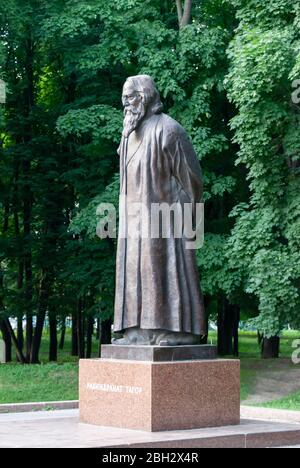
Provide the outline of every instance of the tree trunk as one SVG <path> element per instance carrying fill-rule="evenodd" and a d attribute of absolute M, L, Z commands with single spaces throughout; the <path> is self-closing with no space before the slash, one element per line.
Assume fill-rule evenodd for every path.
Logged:
<path fill-rule="evenodd" d="M 84 327 L 83 306 L 83 300 L 84 299 L 80 298 L 79 297 L 78 302 L 77 311 L 78 309 L 77 318 L 78 322 L 77 327 L 77 331 L 78 351 L 78 355 L 80 359 L 81 359 L 85 357 L 85 338 Z"/>
<path fill-rule="evenodd" d="M 24 157 L 22 164 L 23 176 L 24 181 L 22 193 L 23 209 L 23 226 L 24 240 L 23 244 L 24 258 L 25 288 L 25 301 L 26 323 L 26 353 L 28 361 L 30 361 L 33 344 L 33 328 L 32 309 L 33 287 L 32 256 L 31 236 L 32 210 L 33 196 L 31 183 L 30 179 L 31 175 L 31 160 Z M 25 64 L 27 89 L 25 90 L 26 94 L 26 102 L 25 115 L 27 118 L 28 126 L 25 140 L 28 144 L 32 138 L 32 126 L 30 118 L 31 112 L 34 105 L 34 54 L 35 48 L 30 27 L 28 25 L 26 45 L 26 57 Z"/>
<path fill-rule="evenodd" d="M 78 319 L 76 315 L 74 313 L 72 316 L 72 330 L 71 349 L 71 355 L 74 356 L 78 356 L 78 330 L 77 332 L 78 326 Z"/>
<path fill-rule="evenodd" d="M 16 254 L 19 259 L 18 263 L 17 286 L 18 291 L 22 290 L 23 286 L 24 274 L 23 248 L 23 243 L 21 238 L 19 218 L 18 209 L 18 193 L 19 169 L 19 162 L 14 159 L 14 182 L 15 180 L 13 195 L 13 203 L 14 225 L 15 237 L 18 243 L 18 246 Z M 18 346 L 20 350 L 23 350 L 24 345 L 23 324 L 23 315 L 20 315 L 20 311 L 18 311 L 17 322 L 17 334 Z M 22 305 L 21 308 L 22 311 Z"/>
<path fill-rule="evenodd" d="M 18 341 L 10 322 L 9 319 L 3 319 L 2 321 L 8 332 L 11 338 L 12 343 L 13 343 L 16 350 L 17 356 L 18 361 L 23 364 L 27 364 L 28 362 L 22 351 L 19 347 L 18 345 Z"/>
<path fill-rule="evenodd" d="M 192 0 L 185 0 L 184 12 L 183 15 L 181 23 L 181 28 L 185 27 L 186 26 L 191 23 L 191 16 Z"/>
<path fill-rule="evenodd" d="M 59 349 L 62 350 L 64 349 L 65 340 L 66 326 L 66 319 L 64 318 L 62 322 L 61 329 L 61 333 L 59 345 Z"/>
<path fill-rule="evenodd" d="M 18 345 L 19 349 L 23 351 L 24 343 L 23 326 L 23 317 L 17 317 L 17 337 Z M 17 360 L 18 362 L 18 358 L 17 356 Z"/>
<path fill-rule="evenodd" d="M 266 359 L 279 358 L 280 350 L 280 339 L 278 336 L 274 336 L 270 338 L 263 337 L 261 344 L 261 355 L 263 359 Z"/>
<path fill-rule="evenodd" d="M 175 0 L 177 9 L 178 18 L 178 22 L 179 26 L 180 26 L 182 19 L 183 15 L 182 4 L 181 0 Z"/>
<path fill-rule="evenodd" d="M 11 337 L 3 321 L 3 320 L 0 319 L 0 330 L 2 333 L 3 338 L 5 345 L 5 358 L 6 362 L 11 362 L 12 360 L 12 342 Z"/>
<path fill-rule="evenodd" d="M 18 361 L 23 364 L 27 363 L 26 357 L 24 355 L 22 349 L 19 348 L 18 340 L 15 334 L 10 322 L 8 318 L 0 318 L 0 328 L 2 332 L 4 341 L 7 343 L 7 351 L 9 359 L 11 360 L 11 344 L 13 344 L 16 350 L 17 356 Z M 3 273 L 0 267 L 0 289 L 4 288 L 3 287 Z M 2 302 L 2 298 L 0 295 L 0 309 L 4 309 L 4 305 Z"/>
<path fill-rule="evenodd" d="M 11 337 L 9 333 L 7 333 L 4 342 L 5 340 L 5 346 L 6 346 L 5 350 L 5 354 L 6 360 L 7 363 L 12 362 L 12 342 Z"/>
<path fill-rule="evenodd" d="M 30 354 L 32 345 L 33 335 L 33 321 L 32 317 L 28 312 L 26 315 L 26 354 L 28 361 L 30 358 Z"/>
<path fill-rule="evenodd" d="M 51 314 L 51 316 L 49 316 L 50 339 L 49 354 L 49 361 L 52 362 L 56 362 L 57 360 L 58 341 L 57 338 L 57 321 L 56 317 Z"/>
<path fill-rule="evenodd" d="M 208 343 L 208 329 L 209 323 L 208 316 L 206 316 L 206 324 L 207 334 L 202 336 L 201 336 L 200 340 L 200 344 L 203 345 L 207 345 Z"/>
<path fill-rule="evenodd" d="M 175 0 L 177 9 L 179 27 L 182 28 L 186 26 L 191 23 L 191 18 L 192 0 L 185 0 L 184 6 L 184 10 L 182 7 L 182 4 L 181 0 Z"/>
<path fill-rule="evenodd" d="M 234 316 L 233 323 L 233 355 L 236 357 L 240 356 L 239 355 L 239 333 L 240 313 L 240 308 L 237 304 L 236 306 L 235 304 L 233 312 Z"/>
<path fill-rule="evenodd" d="M 238 334 L 238 330 L 240 317 L 240 310 L 238 306 L 230 304 L 228 300 L 222 296 L 218 300 L 218 352 L 220 356 L 231 355 L 238 356 L 239 352 Z"/>
<path fill-rule="evenodd" d="M 112 319 L 107 319 L 109 320 L 101 321 L 101 330 L 99 342 L 99 357 L 101 357 L 101 345 L 104 344 L 111 344 L 111 340 L 112 336 L 111 335 Z"/>
<path fill-rule="evenodd" d="M 86 358 L 89 359 L 91 358 L 92 350 L 92 340 L 94 325 L 94 318 L 92 317 L 88 317 L 87 322 L 86 344 Z"/>
<path fill-rule="evenodd" d="M 48 276 L 47 272 L 43 271 L 40 286 L 38 311 L 37 315 L 35 331 L 33 339 L 31 352 L 30 355 L 30 364 L 39 364 L 39 354 L 42 336 L 44 324 L 45 319 L 47 310 L 48 300 L 50 292 L 50 280 Z"/>
<path fill-rule="evenodd" d="M 210 297 L 206 295 L 206 296 L 203 297 L 205 314 L 206 325 L 207 335 L 201 337 L 200 342 L 201 345 L 205 345 L 208 344 L 208 336 L 209 330 L 208 332 L 209 324 L 209 309 Z"/>
<path fill-rule="evenodd" d="M 23 245 L 24 255 L 24 265 L 25 287 L 25 295 L 26 327 L 26 354 L 28 359 L 30 359 L 30 354 L 32 346 L 33 334 L 32 311 L 32 295 L 33 297 L 32 282 L 33 278 L 32 267 L 31 237 L 31 206 L 32 202 L 31 187 L 25 183 L 23 198 L 23 221 L 24 241 Z M 23 171 L 25 180 L 29 179 L 29 176 L 31 168 L 30 161 L 23 161 Z"/>
<path fill-rule="evenodd" d="M 111 332 L 112 322 L 113 324 L 112 319 L 107 319 L 109 320 L 102 321 L 101 324 L 101 343 L 104 344 L 111 344 L 111 340 L 112 336 Z"/>
<path fill-rule="evenodd" d="M 96 339 L 98 340 L 100 339 L 100 335 L 101 323 L 99 318 L 97 318 L 96 333 Z"/>
<path fill-rule="evenodd" d="M 23 326 L 23 317 L 18 317 L 17 320 L 17 336 L 18 344 L 19 348 L 23 350 L 24 343 Z"/>

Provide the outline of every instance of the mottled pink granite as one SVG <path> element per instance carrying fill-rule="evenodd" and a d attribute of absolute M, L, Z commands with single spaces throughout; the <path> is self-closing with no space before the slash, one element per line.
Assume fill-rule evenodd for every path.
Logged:
<path fill-rule="evenodd" d="M 147 430 L 151 431 L 151 379 L 151 374 L 152 368 L 151 364 L 132 361 L 99 359 L 99 360 L 80 360 L 79 387 L 79 398 L 80 420 L 84 422 L 103 426 L 107 426 Z M 110 386 L 105 390 L 101 390 L 97 385 Z M 141 389 L 140 393 L 130 393 L 139 391 Z M 122 392 L 117 390 L 121 390 L 122 385 Z"/>
<path fill-rule="evenodd" d="M 164 362 L 148 362 L 104 359 L 80 360 L 80 421 L 98 425 L 150 431 L 161 431 L 237 425 L 240 421 L 240 364 L 238 360 L 204 360 Z"/>

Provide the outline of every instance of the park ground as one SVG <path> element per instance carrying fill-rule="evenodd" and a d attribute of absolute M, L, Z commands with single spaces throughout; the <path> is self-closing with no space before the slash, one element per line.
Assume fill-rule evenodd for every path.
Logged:
<path fill-rule="evenodd" d="M 243 404 L 294 410 L 300 410 L 300 365 L 293 364 L 291 357 L 294 350 L 292 346 L 293 341 L 300 338 L 300 332 L 289 331 L 284 333 L 281 340 L 281 359 L 264 360 L 260 359 L 260 352 L 255 333 L 247 332 L 240 332 L 241 385 L 241 400 Z M 15 362 L 8 364 L 0 365 L 0 404 L 45 401 L 78 400 L 78 358 L 70 356 L 70 341 L 68 336 L 63 351 L 60 351 L 57 363 L 47 363 L 49 338 L 45 332 L 41 355 L 42 365 L 29 365 L 23 366 Z M 213 344 L 216 340 L 216 336 L 214 332 L 209 337 Z M 97 356 L 96 344 L 93 355 Z"/>

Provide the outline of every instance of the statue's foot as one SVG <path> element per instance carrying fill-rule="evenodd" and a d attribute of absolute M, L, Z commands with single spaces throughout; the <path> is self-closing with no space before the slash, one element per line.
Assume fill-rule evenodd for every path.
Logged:
<path fill-rule="evenodd" d="M 151 344 L 151 340 L 152 334 L 148 330 L 144 330 L 133 327 L 134 328 L 127 329 L 124 334 L 123 338 L 115 339 L 112 340 L 112 344 L 117 345 L 149 345 Z"/>
<path fill-rule="evenodd" d="M 129 339 L 128 337 L 124 336 L 123 338 L 113 339 L 112 340 L 112 344 L 115 345 L 128 345 L 132 344 Z"/>
<path fill-rule="evenodd" d="M 158 336 L 156 342 L 157 345 L 162 346 L 176 346 L 191 345 L 195 345 L 200 344 L 200 337 L 196 335 L 184 333 L 179 333 L 175 332 L 173 333 L 167 333 L 163 335 Z"/>

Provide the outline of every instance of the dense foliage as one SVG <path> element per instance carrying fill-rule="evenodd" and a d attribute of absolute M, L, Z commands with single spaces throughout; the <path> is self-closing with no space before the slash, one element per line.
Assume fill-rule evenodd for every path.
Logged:
<path fill-rule="evenodd" d="M 300 252 L 299 248 L 300 234 L 300 202 L 299 179 L 300 161 L 299 148 L 299 107 L 293 100 L 292 95 L 293 91 L 292 84 L 299 72 L 299 3 L 281 1 L 261 2 L 245 0 L 232 2 L 238 10 L 239 25 L 229 49 L 230 69 L 226 80 L 229 98 L 237 107 L 238 113 L 230 122 L 235 135 L 234 140 L 239 146 L 237 164 L 242 164 L 247 168 L 250 196 L 247 202 L 236 206 L 232 215 L 237 218 L 228 247 L 230 256 L 229 262 L 239 270 L 243 289 L 257 298 L 260 315 L 255 322 L 260 331 L 269 336 L 276 336 L 289 323 L 299 329 L 300 318 L 299 314 L 300 302 L 299 294 Z"/>
<path fill-rule="evenodd" d="M 0 224 L 0 326 L 7 343 L 12 339 L 17 349 L 19 360 L 37 362 L 45 318 L 49 320 L 51 338 L 50 359 L 56 359 L 56 333 L 59 326 L 64 334 L 65 317 L 73 317 L 73 354 L 90 355 L 92 327 L 96 318 L 109 326 L 113 312 L 115 240 L 98 240 L 96 208 L 101 201 L 118 203 L 118 160 L 116 152 L 122 125 L 121 88 L 128 75 L 147 73 L 153 76 L 161 93 L 166 111 L 178 120 L 190 134 L 204 171 L 206 211 L 206 236 L 204 248 L 199 251 L 198 258 L 207 310 L 230 340 L 223 351 L 232 352 L 231 339 L 241 313 L 243 318 L 253 317 L 256 328 L 267 338 L 279 335 L 285 325 L 299 326 L 300 231 L 299 210 L 299 106 L 292 101 L 292 82 L 300 77 L 299 27 L 300 9 L 296 3 L 284 0 L 195 0 L 182 2 L 182 15 L 178 14 L 176 0 L 119 0 L 113 3 L 102 0 L 7 0 L 0 8 L 0 77 L 7 83 L 7 103 L 0 105 Z M 11 329 L 11 318 L 18 320 L 17 334 Z M 26 340 L 24 344 L 23 318 L 25 318 Z M 186 6 L 192 3 L 191 15 Z"/>

